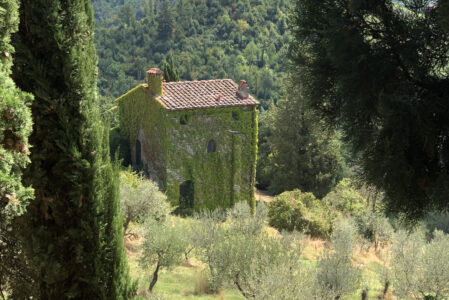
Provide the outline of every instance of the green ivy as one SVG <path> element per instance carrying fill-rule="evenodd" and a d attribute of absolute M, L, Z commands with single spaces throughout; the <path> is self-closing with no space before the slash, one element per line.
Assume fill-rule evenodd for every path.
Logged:
<path fill-rule="evenodd" d="M 146 141 L 152 140 L 152 148 L 142 149 L 142 157 L 150 157 L 154 168 L 160 176 L 160 182 L 168 197 L 174 205 L 178 205 L 180 196 L 179 185 L 183 182 L 189 180 L 193 181 L 195 186 L 194 197 L 195 209 L 222 207 L 229 207 L 238 202 L 246 200 L 254 210 L 254 202 L 255 167 L 257 148 L 257 112 L 256 107 L 236 107 L 214 108 L 173 111 L 166 110 L 163 103 L 149 93 L 147 85 L 143 84 L 117 99 L 120 117 L 120 127 L 133 146 L 138 136 L 141 128 Z M 209 140 L 214 140 L 216 144 L 216 151 L 211 153 L 206 152 Z"/>

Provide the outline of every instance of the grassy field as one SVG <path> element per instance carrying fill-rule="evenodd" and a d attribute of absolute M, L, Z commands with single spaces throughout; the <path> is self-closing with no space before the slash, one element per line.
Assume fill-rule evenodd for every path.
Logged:
<path fill-rule="evenodd" d="M 244 299 L 240 294 L 238 290 L 231 286 L 221 291 L 217 294 L 207 294 L 203 293 L 206 280 L 202 272 L 206 266 L 197 261 L 193 256 L 188 263 L 169 270 L 161 270 L 159 279 L 154 289 L 154 294 L 163 299 L 188 299 L 209 300 L 216 299 L 237 300 Z M 382 276 L 384 250 L 374 254 L 374 250 L 366 251 L 361 251 L 360 249 L 355 252 L 354 259 L 354 264 L 358 266 L 362 271 L 363 275 L 362 288 L 369 287 L 368 299 L 372 300 L 377 299 L 382 292 L 383 288 L 383 280 Z M 139 246 L 142 241 L 138 234 L 134 236 L 129 236 L 125 238 L 127 250 L 131 271 L 131 276 L 139 281 L 139 295 L 138 299 L 150 299 L 149 294 L 147 291 L 153 270 L 145 270 L 140 267 L 138 263 L 139 251 Z M 308 239 L 302 257 L 314 265 L 325 248 L 325 242 L 321 240 L 316 240 Z M 361 299 L 361 290 L 351 296 L 344 298 L 349 300 Z M 176 217 L 172 217 L 172 222 L 188 222 L 187 220 Z M 273 234 L 277 234 L 276 230 L 269 228 L 267 229 Z M 138 228 L 133 227 L 132 230 L 138 232 Z M 392 299 L 390 295 L 388 298 Z"/>

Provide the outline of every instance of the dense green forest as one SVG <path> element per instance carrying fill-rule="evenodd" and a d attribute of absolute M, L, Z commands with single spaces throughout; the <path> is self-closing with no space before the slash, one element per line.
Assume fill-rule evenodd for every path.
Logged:
<path fill-rule="evenodd" d="M 185 0 L 174 1 L 160 0 L 120 1 L 109 0 L 93 0 L 96 20 L 96 41 L 99 60 L 99 77 L 98 84 L 101 95 L 108 97 L 107 103 L 111 103 L 111 99 L 118 97 L 144 80 L 145 71 L 151 67 L 162 67 L 172 54 L 181 80 L 198 80 L 224 78 L 230 78 L 237 82 L 242 79 L 247 80 L 253 94 L 267 108 L 270 99 L 276 101 L 282 96 L 282 83 L 286 70 L 288 1 L 253 0 L 227 1 Z"/>

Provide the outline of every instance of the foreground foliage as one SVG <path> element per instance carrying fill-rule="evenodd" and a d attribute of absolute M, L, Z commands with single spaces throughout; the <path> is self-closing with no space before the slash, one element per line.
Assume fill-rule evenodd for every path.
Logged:
<path fill-rule="evenodd" d="M 4 297 L 3 291 L 13 282 L 18 285 L 29 280 L 25 262 L 19 255 L 21 248 L 21 244 L 12 228 L 14 219 L 24 213 L 28 204 L 33 198 L 33 188 L 22 185 L 22 171 L 29 163 L 29 150 L 30 146 L 28 140 L 32 127 L 31 112 L 30 108 L 32 96 L 16 87 L 10 76 L 14 49 L 11 44 L 11 34 L 17 31 L 19 19 L 18 12 L 19 4 L 17 0 L 0 0 L 0 7 L 0 128 L 0 296 Z"/>
<path fill-rule="evenodd" d="M 34 126 L 30 140 L 33 144 L 30 167 L 26 175 L 26 182 L 36 188 L 36 197 L 21 220 L 18 230 L 24 245 L 24 253 L 31 268 L 32 288 L 36 295 L 30 295 L 18 286 L 13 291 L 16 298 L 25 299 L 31 296 L 40 299 L 125 299 L 131 292 L 123 241 L 122 220 L 119 210 L 118 179 L 118 166 L 109 162 L 108 132 L 100 121 L 96 92 L 96 55 L 93 37 L 93 13 L 89 0 L 62 1 L 56 0 L 46 1 L 22 0 L 20 10 L 20 26 L 14 42 L 17 52 L 13 73 L 17 85 L 24 90 L 36 95 L 32 107 Z"/>
<path fill-rule="evenodd" d="M 359 157 L 365 181 L 385 191 L 389 211 L 403 213 L 411 219 L 417 219 L 430 209 L 447 209 L 449 204 L 447 200 L 449 181 L 449 141 L 447 137 L 449 133 L 449 58 L 448 54 L 449 30 L 447 19 L 448 5 L 446 0 L 430 1 L 394 1 L 390 0 L 372 1 L 347 0 L 341 1 L 327 0 L 318 2 L 313 0 L 296 0 L 291 22 L 294 37 L 290 49 L 290 56 L 295 65 L 293 72 L 310 106 L 322 116 L 330 125 L 342 128 L 346 140 L 350 142 L 354 151 Z"/>

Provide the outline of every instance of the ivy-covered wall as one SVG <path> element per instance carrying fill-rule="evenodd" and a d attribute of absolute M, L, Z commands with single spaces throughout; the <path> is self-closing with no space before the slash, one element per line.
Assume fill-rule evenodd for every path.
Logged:
<path fill-rule="evenodd" d="M 149 93 L 146 85 L 140 85 L 118 99 L 121 127 L 130 140 L 133 164 L 136 165 L 136 140 L 141 141 L 141 167 L 154 179 L 158 181 L 173 204 L 179 205 L 180 193 L 180 185 L 189 180 L 193 185 L 194 208 L 198 210 L 204 208 L 229 207 L 240 201 L 246 201 L 254 208 L 254 197 L 255 167 L 257 148 L 257 110 L 255 106 L 200 109 L 191 110 L 169 111 L 165 109 L 163 103 Z M 208 145 L 211 140 L 215 146 L 215 151 L 207 153 Z"/>
<path fill-rule="evenodd" d="M 167 162 L 167 180 L 166 191 L 169 199 L 179 199 L 180 183 L 190 180 L 194 183 L 194 201 L 196 209 L 220 207 L 229 207 L 238 201 L 247 200 L 253 207 L 254 197 L 254 176 L 255 148 L 257 144 L 257 124 L 256 119 L 257 111 L 255 107 L 230 107 L 226 108 L 220 108 L 174 111 L 167 114 L 168 134 L 168 146 L 166 154 Z M 214 152 L 208 153 L 207 148 L 210 141 L 214 142 L 216 148 Z M 181 118 L 186 124 L 181 124 Z"/>
<path fill-rule="evenodd" d="M 166 171 L 165 154 L 167 146 L 166 139 L 167 139 L 166 130 L 167 126 L 166 117 L 166 110 L 162 103 L 155 99 L 149 92 L 147 84 L 141 84 L 116 100 L 119 108 L 119 117 L 121 130 L 129 140 L 131 152 L 131 160 L 134 167 L 145 171 L 153 180 L 157 182 L 162 189 L 165 189 L 166 177 Z M 136 146 L 138 140 L 141 145 L 141 163 L 136 163 Z"/>

